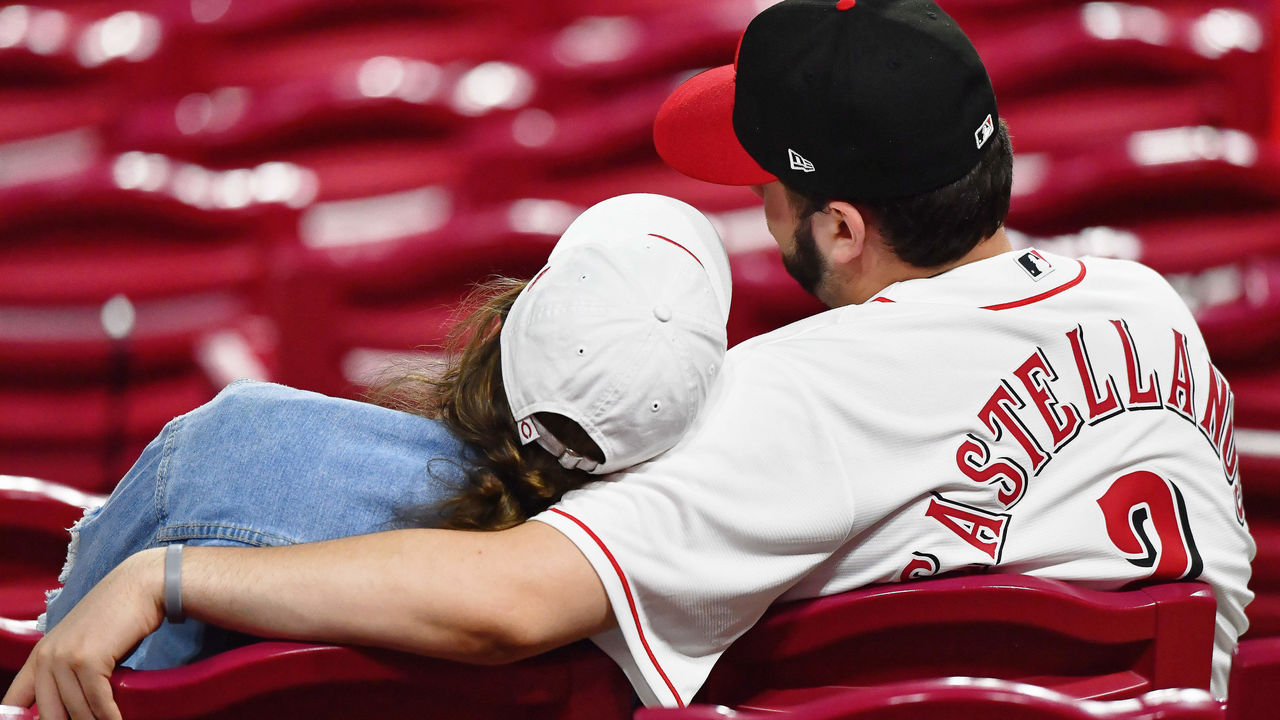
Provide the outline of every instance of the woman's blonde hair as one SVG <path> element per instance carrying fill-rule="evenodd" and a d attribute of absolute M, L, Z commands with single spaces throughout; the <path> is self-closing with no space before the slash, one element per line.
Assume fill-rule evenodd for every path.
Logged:
<path fill-rule="evenodd" d="M 501 325 L 527 281 L 496 276 L 480 285 L 463 301 L 462 319 L 455 324 L 446 341 L 446 357 L 443 366 L 400 367 L 370 388 L 367 399 L 379 405 L 441 420 L 455 436 L 473 449 L 473 455 L 462 462 L 467 482 L 458 495 L 441 508 L 408 509 L 404 519 L 421 524 L 437 524 L 443 514 L 443 527 L 454 529 L 495 530 L 512 527 L 547 508 L 569 490 L 596 479 L 588 473 L 562 468 L 556 458 L 536 444 L 520 445 L 503 384 L 499 340 Z"/>

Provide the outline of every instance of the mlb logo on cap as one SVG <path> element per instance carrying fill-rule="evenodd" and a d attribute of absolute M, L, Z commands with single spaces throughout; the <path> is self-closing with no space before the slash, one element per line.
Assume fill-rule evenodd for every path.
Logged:
<path fill-rule="evenodd" d="M 999 112 L 989 76 L 975 48 L 956 22 L 932 0 L 780 0 L 758 14 L 743 33 L 734 64 L 708 70 L 686 81 L 663 102 L 654 125 L 654 145 L 668 166 L 694 178 L 727 185 L 759 185 L 779 180 L 799 192 L 831 198 L 869 200 L 906 197 L 938 189 L 963 177 L 981 162 L 984 148 L 999 131 Z"/>
<path fill-rule="evenodd" d="M 995 132 L 994 123 L 992 116 L 988 115 L 983 123 L 975 133 L 975 137 L 979 150 L 983 147 Z"/>

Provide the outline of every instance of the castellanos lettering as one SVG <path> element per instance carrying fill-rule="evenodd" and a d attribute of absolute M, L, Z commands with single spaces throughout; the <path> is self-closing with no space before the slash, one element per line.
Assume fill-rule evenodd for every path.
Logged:
<path fill-rule="evenodd" d="M 1141 356 L 1124 319 L 1109 321 L 1114 340 L 1123 348 L 1124 368 L 1095 369 L 1080 325 L 1065 333 L 1072 355 L 1050 359 L 1039 346 L 1007 377 L 1000 380 L 977 413 L 986 434 L 969 433 L 959 440 L 954 455 L 957 470 L 970 480 L 996 488 L 996 499 L 1003 509 L 1011 509 L 1027 494 L 1030 482 L 1077 438 L 1130 410 L 1157 410 L 1173 413 L 1196 426 L 1220 459 L 1226 482 L 1237 487 L 1238 461 L 1232 416 L 1234 398 L 1226 380 L 1212 363 L 1193 368 L 1185 335 L 1171 328 L 1165 341 L 1173 346 L 1172 360 L 1168 367 L 1155 368 Z M 998 563 L 1009 516 L 961 504 L 935 493 L 925 513 Z M 990 444 L 1010 437 L 1021 450 L 1020 456 L 993 457 Z M 1081 404 L 1060 401 L 1056 390 L 1075 382 L 1085 398 Z M 1196 387 L 1204 384 L 1203 407 L 1196 407 Z M 1182 498 L 1171 482 L 1175 513 Z"/>

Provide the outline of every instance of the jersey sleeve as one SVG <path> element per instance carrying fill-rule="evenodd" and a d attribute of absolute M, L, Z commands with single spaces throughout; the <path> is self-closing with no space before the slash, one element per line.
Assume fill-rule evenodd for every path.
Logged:
<path fill-rule="evenodd" d="M 711 400 L 688 436 L 672 450 L 647 463 L 575 491 L 535 519 L 555 527 L 573 541 L 591 563 L 606 589 L 618 626 L 592 639 L 625 670 L 645 705 L 681 706 L 688 703 L 727 646 L 755 623 L 772 602 L 844 544 L 851 532 L 853 509 L 844 469 L 833 444 L 839 442 L 814 423 L 813 403 L 820 403 L 821 388 L 809 388 L 790 375 L 785 358 L 762 353 L 730 354 Z"/>

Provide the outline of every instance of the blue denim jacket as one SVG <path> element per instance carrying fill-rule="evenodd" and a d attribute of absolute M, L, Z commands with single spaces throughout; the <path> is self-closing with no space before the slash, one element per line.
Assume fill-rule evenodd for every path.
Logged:
<path fill-rule="evenodd" d="M 61 588 L 51 591 L 42 623 L 54 627 L 86 593 L 114 567 L 134 552 L 164 544 L 274 546 L 323 540 L 402 527 L 395 511 L 410 505 L 436 505 L 456 495 L 465 481 L 462 470 L 467 448 L 437 421 L 360 402 L 329 397 L 269 383 L 241 381 L 229 385 L 211 402 L 170 422 L 145 450 L 102 507 L 90 510 L 74 528 Z M 123 664 L 140 670 L 177 666 L 226 648 L 234 636 L 194 620 L 178 625 L 165 624 L 145 640 Z"/>

